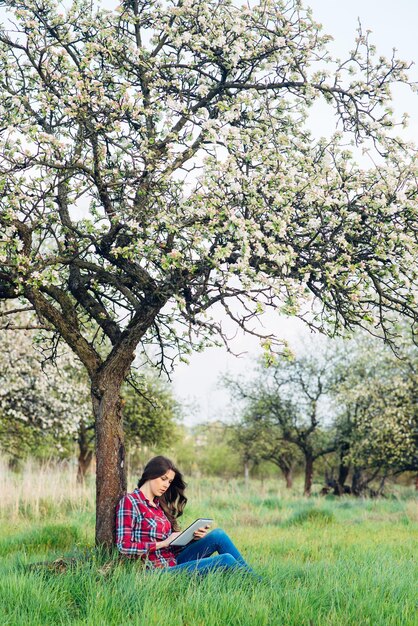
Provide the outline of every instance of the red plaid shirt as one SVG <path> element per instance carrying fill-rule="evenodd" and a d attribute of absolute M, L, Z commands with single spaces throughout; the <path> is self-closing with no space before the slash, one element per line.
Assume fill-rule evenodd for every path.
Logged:
<path fill-rule="evenodd" d="M 133 493 L 125 495 L 118 504 L 116 512 L 116 541 L 118 550 L 124 555 L 134 558 L 142 558 L 146 563 L 147 567 L 164 567 L 176 565 L 175 549 L 168 547 L 156 550 L 156 543 L 165 540 L 172 532 L 171 524 L 160 505 L 158 498 L 153 498 L 156 506 L 152 506 L 141 490 L 135 489 Z"/>

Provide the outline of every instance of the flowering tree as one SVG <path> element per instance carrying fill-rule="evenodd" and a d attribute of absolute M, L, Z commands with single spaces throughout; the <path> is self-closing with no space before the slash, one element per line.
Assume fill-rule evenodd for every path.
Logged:
<path fill-rule="evenodd" d="M 252 8 L 236 6 L 231 0 L 125 0 L 113 11 L 97 10 L 91 0 L 74 0 L 65 12 L 57 0 L 0 0 L 8 15 L 0 34 L 0 138 L 1 240 L 0 299 L 20 297 L 32 305 L 43 324 L 56 331 L 78 356 L 90 376 L 97 442 L 97 541 L 109 545 L 113 541 L 114 507 L 126 487 L 120 391 L 139 344 L 152 347 L 151 354 L 164 366 L 191 346 L 199 347 L 221 328 L 207 313 L 215 304 L 248 330 L 251 317 L 267 307 L 298 313 L 306 301 L 318 300 L 316 326 L 367 325 L 375 316 L 382 333 L 391 333 L 386 313 L 394 309 L 416 319 L 415 173 L 406 148 L 395 136 L 390 108 L 390 85 L 407 81 L 405 62 L 376 56 L 367 36 L 360 32 L 347 60 L 334 62 L 325 47 L 329 39 L 297 0 L 259 0 Z M 325 99 L 340 131 L 326 140 L 315 141 L 305 126 L 311 104 Z M 346 148 L 348 137 L 386 159 L 384 165 L 364 171 L 356 165 Z M 98 329 L 93 339 L 85 331 L 92 322 Z"/>
<path fill-rule="evenodd" d="M 417 409 L 418 369 L 416 347 L 404 337 L 401 353 L 397 357 L 389 350 L 385 349 L 363 336 L 359 336 L 345 347 L 345 367 L 340 376 L 340 381 L 334 390 L 339 413 L 336 419 L 337 431 L 337 440 L 341 461 L 339 484 L 342 487 L 352 465 L 353 471 L 353 492 L 358 494 L 365 490 L 369 483 L 379 477 L 382 481 L 382 487 L 387 476 L 407 471 L 418 472 L 418 413 Z M 418 489 L 418 478 L 416 484 Z"/>
<path fill-rule="evenodd" d="M 79 434 L 87 429 L 92 422 L 91 405 L 88 401 L 88 389 L 86 378 L 75 356 L 67 351 L 57 357 L 55 365 L 45 360 L 40 353 L 40 348 L 35 348 L 35 334 L 33 330 L 22 330 L 6 331 L 3 327 L 0 331 L 0 447 L 17 461 L 26 454 L 40 448 L 53 447 L 53 453 L 63 453 L 67 444 L 80 438 Z M 31 326 L 28 317 L 19 315 L 21 326 Z"/>

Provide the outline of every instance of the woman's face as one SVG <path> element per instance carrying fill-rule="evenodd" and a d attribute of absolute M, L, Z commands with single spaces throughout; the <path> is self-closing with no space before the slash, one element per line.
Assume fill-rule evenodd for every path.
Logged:
<path fill-rule="evenodd" d="M 175 477 L 175 472 L 172 470 L 167 470 L 162 476 L 154 479 L 150 479 L 150 487 L 154 497 L 156 496 L 159 497 L 168 489 Z"/>

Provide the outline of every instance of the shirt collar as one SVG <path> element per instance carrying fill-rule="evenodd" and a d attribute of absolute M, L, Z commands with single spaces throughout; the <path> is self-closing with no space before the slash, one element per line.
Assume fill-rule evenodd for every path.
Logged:
<path fill-rule="evenodd" d="M 141 499 L 146 502 L 149 506 L 154 506 L 140 489 L 136 488 L 134 491 L 137 493 L 140 498 Z M 159 499 L 156 497 L 154 497 L 153 501 L 154 505 L 160 506 Z"/>

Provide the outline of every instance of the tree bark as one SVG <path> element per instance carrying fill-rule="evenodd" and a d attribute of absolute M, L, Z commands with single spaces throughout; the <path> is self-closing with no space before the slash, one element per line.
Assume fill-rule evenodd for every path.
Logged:
<path fill-rule="evenodd" d="M 305 478 L 304 491 L 304 495 L 309 496 L 311 495 L 311 491 L 313 478 L 313 469 L 314 457 L 309 454 L 305 454 Z"/>
<path fill-rule="evenodd" d="M 115 542 L 115 510 L 118 502 L 126 491 L 127 484 L 126 475 L 124 437 L 122 423 L 122 407 L 121 388 L 124 376 L 117 378 L 113 375 L 108 377 L 99 375 L 97 379 L 92 381 L 92 397 L 96 428 L 96 544 L 110 549 Z"/>

